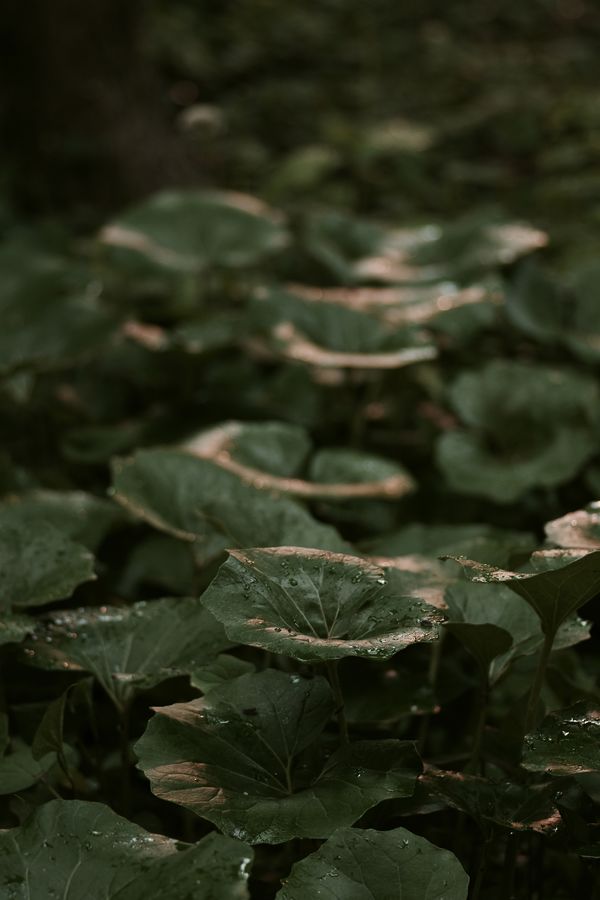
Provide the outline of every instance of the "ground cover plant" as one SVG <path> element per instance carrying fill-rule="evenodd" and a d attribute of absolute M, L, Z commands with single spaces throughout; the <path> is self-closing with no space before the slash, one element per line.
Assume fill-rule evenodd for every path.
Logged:
<path fill-rule="evenodd" d="M 331 237 L 331 255 L 321 259 L 325 286 L 298 280 L 295 261 L 308 248 L 285 214 L 245 195 L 194 190 L 162 192 L 109 221 L 76 257 L 20 235 L 3 249 L 2 413 L 7 436 L 2 456 L 0 522 L 2 565 L 2 890 L 5 897 L 150 897 L 362 898 L 592 897 L 597 892 L 599 739 L 595 598 L 600 588 L 600 528 L 593 498 L 600 453 L 593 305 L 577 305 L 578 324 L 555 333 L 539 304 L 548 277 L 530 257 L 548 242 L 539 228 L 503 220 L 399 228 L 386 221 L 355 222 L 357 238 L 350 251 L 342 245 L 343 227 Z"/>
<path fill-rule="evenodd" d="M 105 32 L 90 0 L 84 24 L 71 4 L 63 36 L 45 26 L 43 3 L 27 7 L 27 27 L 48 35 L 48 55 L 29 74 L 42 100 L 13 91 L 18 109 L 0 192 L 0 900 L 399 900 L 600 900 L 600 706 L 598 636 L 600 581 L 600 364 L 597 13 L 583 0 L 468 5 L 329 2 L 316 7 L 251 0 L 228 4 L 155 0 L 145 8 L 102 0 Z M 173 120 L 165 131 L 146 102 L 161 96 Z M 90 48 L 110 45 L 109 74 Z M 88 118 L 68 121 L 84 95 Z"/>

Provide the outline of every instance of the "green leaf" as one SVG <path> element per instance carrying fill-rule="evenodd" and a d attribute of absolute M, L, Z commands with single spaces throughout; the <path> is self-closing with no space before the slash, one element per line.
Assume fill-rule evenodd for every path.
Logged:
<path fill-rule="evenodd" d="M 395 660 L 382 664 L 374 663 L 370 660 L 355 660 L 350 664 L 341 666 L 339 675 L 344 699 L 344 712 L 348 722 L 374 726 L 378 728 L 389 727 L 408 717 L 439 711 L 438 701 L 432 686 L 423 675 L 422 671 L 400 666 Z"/>
<path fill-rule="evenodd" d="M 169 535 L 153 533 L 134 547 L 124 568 L 118 587 L 119 593 L 127 597 L 135 597 L 142 587 L 152 586 L 165 593 L 183 595 L 193 595 L 195 591 L 196 576 L 197 572 L 191 546 Z"/>
<path fill-rule="evenodd" d="M 17 504 L 0 508 L 0 570 L 3 576 L 1 585 L 0 608 L 40 606 L 54 601 L 68 598 L 79 584 L 95 579 L 93 568 L 94 559 L 91 553 L 82 546 L 72 541 L 52 525 L 31 516 Z"/>
<path fill-rule="evenodd" d="M 566 548 L 579 548 L 587 551 L 600 549 L 600 505 L 596 502 L 589 504 L 584 510 L 577 510 L 546 524 L 545 529 L 548 540 L 559 547 Z"/>
<path fill-rule="evenodd" d="M 3 611 L 0 617 L 0 646 L 10 643 L 20 643 L 26 636 L 34 630 L 35 626 L 35 620 L 25 615 L 21 615 L 13 614 Z"/>
<path fill-rule="evenodd" d="M 522 763 L 523 767 L 531 771 L 546 772 L 555 775 L 576 775 L 593 772 L 600 773 L 600 711 L 597 704 L 582 701 L 569 708 L 552 712 L 544 719 L 536 732 L 526 735 Z"/>
<path fill-rule="evenodd" d="M 309 471 L 310 477 L 314 482 L 328 484 L 332 483 L 371 486 L 370 494 L 365 490 L 363 495 L 393 499 L 415 489 L 415 482 L 405 468 L 396 463 L 374 455 L 346 448 L 326 448 L 318 451 L 311 460 Z"/>
<path fill-rule="evenodd" d="M 555 788 L 545 785 L 526 785 L 503 781 L 494 781 L 469 774 L 431 768 L 419 779 L 433 796 L 438 797 L 449 805 L 466 813 L 480 825 L 491 822 L 514 831 L 532 830 L 541 833 L 553 831 L 560 822 L 560 815 L 554 803 Z"/>
<path fill-rule="evenodd" d="M 237 268 L 251 266 L 267 255 L 285 246 L 288 239 L 281 216 L 252 197 L 215 191 L 196 191 L 187 189 L 183 191 L 172 190 L 160 192 L 119 217 L 102 230 L 101 239 L 104 244 L 137 257 L 158 267 L 180 273 L 198 273 L 213 267 Z"/>
<path fill-rule="evenodd" d="M 387 658 L 410 644 L 438 639 L 438 625 L 443 618 L 439 611 L 411 594 L 412 583 L 408 583 L 401 571 L 383 569 L 357 557 L 292 547 L 232 551 L 201 600 L 222 624 L 231 640 L 260 647 L 304 661 L 314 662 L 351 656 Z"/>
<path fill-rule="evenodd" d="M 62 753 L 64 741 L 64 720 L 67 707 L 73 708 L 81 703 L 85 703 L 89 706 L 92 701 L 92 689 L 93 679 L 85 678 L 72 684 L 55 700 L 49 704 L 35 733 L 31 748 L 33 758 L 38 761 L 46 754 L 51 752 Z"/>
<path fill-rule="evenodd" d="M 123 512 L 111 502 L 80 491 L 62 491 L 36 490 L 21 495 L 0 508 L 0 513 L 5 510 L 17 520 L 28 523 L 34 520 L 41 520 L 53 526 L 66 537 L 82 544 L 94 552 L 115 523 L 123 520 Z"/>
<path fill-rule="evenodd" d="M 468 525 L 426 525 L 419 523 L 414 523 L 392 533 L 377 537 L 361 544 L 362 549 L 371 555 L 392 556 L 417 555 L 435 557 L 446 555 L 456 556 L 464 555 L 489 564 L 501 566 L 509 564 L 512 556 L 531 552 L 537 544 L 534 534 L 505 530 L 482 524 Z"/>
<path fill-rule="evenodd" d="M 3 862 L 0 874 L 0 886 L 12 900 L 44 900 L 68 895 L 69 900 L 156 900 L 166 896 L 173 900 L 240 900 L 249 896 L 246 889 L 247 868 L 252 859 L 251 847 L 214 833 L 192 846 L 181 845 L 169 838 L 153 834 L 119 816 L 102 803 L 55 800 L 39 808 L 21 827 L 0 832 L 0 852 Z"/>
<path fill-rule="evenodd" d="M 494 360 L 478 372 L 463 372 L 449 390 L 452 406 L 468 429 L 447 432 L 440 437 L 436 450 L 438 463 L 452 489 L 463 493 L 486 497 L 499 503 L 510 503 L 533 487 L 552 487 L 570 480 L 597 450 L 598 411 L 600 404 L 598 384 L 585 374 L 564 368 L 525 364 L 510 360 Z"/>
<path fill-rule="evenodd" d="M 223 832 L 254 843 L 279 843 L 295 837 L 325 838 L 337 827 L 354 823 L 366 810 L 382 800 L 411 795 L 420 766 L 413 743 L 394 740 L 356 742 L 333 752 L 322 734 L 336 707 L 329 684 L 320 676 L 309 680 L 272 669 L 244 676 L 212 689 L 204 699 L 159 708 L 135 748 L 141 769 L 150 780 L 153 792 L 159 797 L 184 806 L 217 825 Z"/>
<path fill-rule="evenodd" d="M 41 623 L 34 640 L 29 643 L 29 660 L 36 665 L 54 668 L 82 669 L 92 672 L 118 707 L 124 706 L 135 693 L 211 660 L 221 651 L 231 646 L 216 619 L 194 598 L 175 598 L 147 602 L 141 601 L 130 606 L 86 608 L 56 612 Z"/>
<path fill-rule="evenodd" d="M 497 657 L 507 653 L 512 645 L 512 636 L 505 630 L 493 624 L 476 624 L 464 622 L 447 622 L 444 627 L 462 643 L 475 659 L 483 675 L 487 680 L 489 670 L 492 663 Z"/>
<path fill-rule="evenodd" d="M 592 552 L 566 565 L 536 573 L 515 573 L 461 558 L 455 558 L 465 569 L 471 580 L 477 583 L 502 583 L 521 596 L 534 610 L 539 617 L 544 635 L 555 635 L 563 622 L 578 609 L 595 596 L 600 589 L 600 552 Z"/>
<path fill-rule="evenodd" d="M 384 900 L 391 897 L 406 900 L 466 900 L 469 882 L 469 878 L 459 862 L 453 854 L 402 828 L 383 832 L 345 828 L 337 831 L 316 851 L 294 865 L 291 873 L 277 895 L 277 900 L 312 900 L 317 897 L 327 900 Z"/>
<path fill-rule="evenodd" d="M 0 301 L 0 319 L 3 323 L 0 335 L 0 372 L 6 373 L 26 367 L 42 370 L 68 367 L 75 361 L 99 350 L 108 340 L 117 325 L 115 317 L 100 306 L 97 297 L 97 282 L 70 262 L 15 242 L 4 247 L 0 253 L 0 264 L 3 274 L 3 286 Z"/>
<path fill-rule="evenodd" d="M 219 654 L 215 659 L 201 666 L 194 667 L 190 675 L 191 684 L 205 694 L 210 690 L 230 680 L 255 671 L 255 666 L 251 663 L 229 654 Z"/>
<path fill-rule="evenodd" d="M 488 624 L 496 626 L 511 636 L 513 643 L 491 661 L 489 674 L 492 683 L 498 681 L 513 661 L 520 657 L 535 654 L 543 645 L 543 634 L 539 617 L 531 606 L 527 605 L 506 586 L 499 584 L 482 584 L 459 582 L 448 587 L 444 595 L 448 610 L 448 616 L 451 622 L 468 623 L 477 628 Z M 554 649 L 566 648 L 588 638 L 590 633 L 586 622 L 575 616 L 564 621 L 555 636 Z"/>
<path fill-rule="evenodd" d="M 141 451 L 130 459 L 117 461 L 114 466 L 114 496 L 126 509 L 156 527 L 184 540 L 193 541 L 195 556 L 202 564 L 212 560 L 228 547 L 261 545 L 268 546 L 278 545 L 317 546 L 344 553 L 349 547 L 332 527 L 320 523 L 295 501 L 244 483 L 237 476 L 214 463 L 180 451 L 156 449 Z"/>
<path fill-rule="evenodd" d="M 15 740 L 11 751 L 0 758 L 0 795 L 7 795 L 28 789 L 44 778 L 54 766 L 56 761 L 56 752 L 47 753 L 39 759 L 35 758 L 30 747 L 26 746 L 23 742 Z"/>

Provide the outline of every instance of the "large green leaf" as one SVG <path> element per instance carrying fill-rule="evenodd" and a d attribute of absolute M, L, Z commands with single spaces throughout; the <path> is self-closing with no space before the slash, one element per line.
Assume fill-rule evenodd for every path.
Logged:
<path fill-rule="evenodd" d="M 36 369 L 66 368 L 74 361 L 98 350 L 109 338 L 116 325 L 115 317 L 100 307 L 97 297 L 97 284 L 67 261 L 50 255 L 28 246 L 16 244 L 6 246 L 0 253 L 0 264 L 3 275 L 2 292 L 0 298 L 0 318 L 2 325 L 0 336 L 0 372 L 5 373 L 25 367 L 32 367 Z"/>
<path fill-rule="evenodd" d="M 24 510 L 17 504 L 8 504 L 0 509 L 0 570 L 3 576 L 0 591 L 0 608 L 39 606 L 69 597 L 78 585 L 95 578 L 93 566 L 94 558 L 88 550 L 71 540 L 55 527 Z"/>
<path fill-rule="evenodd" d="M 97 803 L 55 800 L 39 808 L 21 827 L 0 832 L 0 855 L 2 859 L 0 886 L 7 900 L 45 900 L 62 897 L 72 900 L 158 900 L 167 896 L 174 900 L 242 900 L 248 896 L 246 886 L 248 865 L 252 860 L 252 849 L 245 844 L 213 833 L 192 847 L 163 836 L 152 834 L 116 814 L 107 806 Z"/>
<path fill-rule="evenodd" d="M 215 658 L 219 652 L 231 646 L 220 625 L 195 598 L 175 598 L 147 602 L 141 601 L 130 606 L 87 608 L 57 612 L 41 622 L 35 637 L 28 645 L 29 660 L 37 665 L 55 668 L 83 669 L 93 673 L 117 706 L 124 706 L 135 692 L 152 686 L 183 671 L 187 672 Z"/>
<path fill-rule="evenodd" d="M 455 636 L 466 648 L 475 659 L 482 673 L 483 677 L 487 679 L 492 662 L 498 657 L 507 653 L 512 645 L 512 637 L 506 630 L 490 623 L 475 624 L 464 622 L 449 622 L 445 624 L 445 629 Z"/>
<path fill-rule="evenodd" d="M 600 268 L 596 260 L 592 265 L 581 266 L 564 281 L 532 264 L 523 268 L 507 297 L 507 310 L 514 323 L 523 331 L 543 343 L 565 345 L 586 362 L 597 362 L 600 356 L 600 317 L 597 299 L 600 282 Z"/>
<path fill-rule="evenodd" d="M 140 451 L 131 459 L 116 461 L 114 468 L 114 484 L 115 498 L 132 513 L 160 529 L 193 543 L 196 557 L 202 562 L 209 561 L 231 546 L 278 545 L 317 546 L 336 551 L 347 551 L 349 547 L 331 526 L 324 525 L 313 518 L 308 511 L 289 498 L 276 495 L 245 483 L 238 477 L 212 462 L 181 451 L 156 449 Z"/>
<path fill-rule="evenodd" d="M 597 704 L 582 701 L 570 708 L 552 712 L 544 719 L 536 732 L 526 735 L 522 763 L 525 768 L 532 771 L 545 772 L 555 775 L 577 775 L 591 772 L 600 773 L 600 711 Z"/>
<path fill-rule="evenodd" d="M 66 537 L 79 542 L 92 551 L 96 549 L 113 525 L 124 518 L 122 511 L 109 501 L 81 491 L 63 491 L 35 490 L 22 495 L 1 507 L 0 511 L 5 510 L 12 516 L 25 522 L 40 520 L 52 525 Z"/>
<path fill-rule="evenodd" d="M 257 674 L 248 674 L 213 689 L 204 699 L 159 708 L 136 747 L 140 767 L 150 780 L 153 792 L 160 798 L 181 804 L 217 825 L 226 833 L 254 843 L 279 843 L 295 837 L 326 838 L 335 828 L 355 822 L 366 810 L 382 800 L 411 795 L 420 766 L 413 743 L 394 740 L 357 742 L 343 747 L 331 755 L 331 744 L 321 736 L 336 707 L 329 684 L 320 676 L 309 680 L 270 669 Z"/>
<path fill-rule="evenodd" d="M 344 828 L 335 832 L 318 850 L 296 864 L 277 895 L 277 900 L 312 900 L 317 897 L 323 900 L 405 900 L 466 900 L 469 882 L 469 878 L 459 862 L 453 854 L 402 828 L 381 832 L 365 829 Z"/>
<path fill-rule="evenodd" d="M 230 639 L 287 655 L 303 661 L 316 661 L 353 656 L 387 658 L 410 644 L 438 638 L 437 626 L 444 618 L 437 609 L 414 596 L 401 571 L 392 569 L 387 571 L 357 557 L 292 547 L 232 551 L 201 600 L 223 624 Z"/>
<path fill-rule="evenodd" d="M 532 607 L 526 604 L 507 586 L 500 583 L 485 585 L 467 582 L 459 582 L 448 587 L 445 593 L 449 621 L 456 623 L 467 623 L 474 627 L 493 625 L 510 635 L 513 643 L 490 662 L 489 674 L 492 682 L 497 681 L 505 672 L 512 661 L 520 657 L 537 653 L 544 642 L 540 619 Z M 588 623 L 574 616 L 568 617 L 556 634 L 554 648 L 559 649 L 571 646 L 590 637 Z"/>
<path fill-rule="evenodd" d="M 595 596 L 600 589 L 600 552 L 593 552 L 559 567 L 539 572 L 514 573 L 462 558 L 456 559 L 466 570 L 471 580 L 477 583 L 502 583 L 521 596 L 534 610 L 539 617 L 544 635 L 556 635 L 561 624 L 578 609 Z"/>
<path fill-rule="evenodd" d="M 188 190 L 182 191 L 162 191 L 119 217 L 103 229 L 101 236 L 103 243 L 134 255 L 157 266 L 180 273 L 199 272 L 215 266 L 233 268 L 250 266 L 287 243 L 287 235 L 282 223 L 282 217 L 252 197 L 213 191 Z"/>
<path fill-rule="evenodd" d="M 566 369 L 530 365 L 510 360 L 493 360 L 479 372 L 465 372 L 457 378 L 450 391 L 451 404 L 469 430 L 458 429 L 441 435 L 436 448 L 438 462 L 450 486 L 460 492 L 489 498 L 499 503 L 513 502 L 530 488 L 555 486 L 571 479 L 597 450 L 597 432 L 600 397 L 597 382 L 585 374 Z"/>

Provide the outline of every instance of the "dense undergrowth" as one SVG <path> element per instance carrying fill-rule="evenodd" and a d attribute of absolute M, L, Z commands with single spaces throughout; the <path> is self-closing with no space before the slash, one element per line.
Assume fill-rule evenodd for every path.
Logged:
<path fill-rule="evenodd" d="M 596 887 L 599 718 L 593 600 L 600 582 L 599 514 L 588 504 L 600 485 L 597 363 L 600 343 L 593 264 L 560 280 L 536 259 L 548 236 L 525 223 L 480 215 L 447 224 L 400 228 L 329 211 L 287 216 L 249 197 L 219 192 L 168 191 L 109 221 L 97 238 L 67 255 L 20 234 L 3 246 L 2 418 L 3 724 L 2 896 L 11 897 L 171 897 L 342 898 L 591 897 Z"/>
<path fill-rule="evenodd" d="M 600 584 L 600 376 L 598 114 L 592 75 L 596 18 L 584 3 L 443 8 L 330 3 L 276 17 L 271 1 L 246 0 L 220 12 L 181 0 L 174 6 L 155 1 L 143 49 L 170 76 L 180 138 L 195 147 L 208 188 L 165 189 L 125 208 L 95 230 L 102 202 L 28 224 L 3 211 L 0 253 L 0 899 L 239 900 L 502 900 L 599 898 L 600 708 L 596 594 Z M 45 142 L 28 201 L 77 193 L 83 143 Z M 48 178 L 59 155 L 73 182 Z M 531 23 L 553 12 L 533 42 Z"/>

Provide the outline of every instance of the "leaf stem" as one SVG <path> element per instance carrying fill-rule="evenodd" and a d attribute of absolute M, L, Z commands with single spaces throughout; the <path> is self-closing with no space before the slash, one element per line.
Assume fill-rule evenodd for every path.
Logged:
<path fill-rule="evenodd" d="M 483 684 L 482 685 L 478 701 L 477 720 L 473 740 L 469 763 L 468 767 L 479 774 L 483 774 L 484 762 L 481 757 L 481 752 L 487 714 L 487 708 L 489 693 L 489 682 L 486 674 Z"/>
<path fill-rule="evenodd" d="M 534 680 L 532 684 L 528 700 L 524 726 L 524 734 L 529 733 L 535 724 L 537 710 L 548 662 L 554 641 L 555 632 L 545 634 L 544 641 L 538 662 Z"/>
<path fill-rule="evenodd" d="M 131 701 L 129 700 L 119 707 L 120 723 L 119 731 L 120 736 L 121 779 L 122 805 L 125 815 L 130 815 L 132 803 L 131 776 L 131 762 L 129 746 L 131 711 Z"/>
<path fill-rule="evenodd" d="M 344 700 L 339 677 L 338 665 L 339 666 L 338 660 L 327 660 L 326 665 L 328 676 L 336 701 L 336 713 L 338 721 L 340 736 L 340 740 L 342 744 L 347 744 L 349 740 L 347 721 L 345 715 Z"/>

